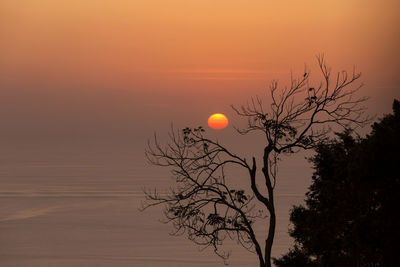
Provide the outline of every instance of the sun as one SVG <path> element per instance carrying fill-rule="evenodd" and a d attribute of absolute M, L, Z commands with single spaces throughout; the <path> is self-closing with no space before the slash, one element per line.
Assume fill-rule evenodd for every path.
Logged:
<path fill-rule="evenodd" d="M 216 114 L 212 114 L 208 119 L 208 126 L 213 129 L 219 130 L 223 129 L 228 126 L 228 121 L 227 117 L 223 114 L 219 113 L 214 113 Z"/>

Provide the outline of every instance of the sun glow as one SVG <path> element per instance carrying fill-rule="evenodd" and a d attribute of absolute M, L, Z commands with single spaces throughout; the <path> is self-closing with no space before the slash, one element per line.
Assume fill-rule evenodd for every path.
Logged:
<path fill-rule="evenodd" d="M 223 114 L 219 113 L 214 113 L 216 114 L 212 114 L 208 119 L 208 123 L 209 127 L 216 130 L 220 130 L 223 129 L 228 126 L 228 121 L 227 117 Z"/>

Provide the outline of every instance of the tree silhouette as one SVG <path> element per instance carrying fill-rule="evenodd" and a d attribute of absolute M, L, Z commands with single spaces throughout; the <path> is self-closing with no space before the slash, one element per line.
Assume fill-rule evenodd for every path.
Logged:
<path fill-rule="evenodd" d="M 300 206 L 294 207 L 291 213 L 291 220 L 293 227 L 290 232 L 291 236 L 295 238 L 296 244 L 291 251 L 279 259 L 275 260 L 275 264 L 280 267 L 325 266 L 398 266 L 400 259 L 398 252 L 400 235 L 398 209 L 400 186 L 400 178 L 398 170 L 398 165 L 400 161 L 400 102 L 395 100 L 393 106 L 394 114 L 387 115 L 378 123 L 373 124 L 371 134 L 364 139 L 351 137 L 351 130 L 338 134 L 339 140 L 320 144 L 316 149 L 317 154 L 311 159 L 315 170 L 313 181 L 306 196 L 306 206 Z"/>
<path fill-rule="evenodd" d="M 368 120 L 363 115 L 364 108 L 360 105 L 367 98 L 355 98 L 354 94 L 360 89 L 361 85 L 356 86 L 356 82 L 360 77 L 360 73 L 341 71 L 333 80 L 323 56 L 318 56 L 318 63 L 322 81 L 314 87 L 310 87 L 310 73 L 306 70 L 299 80 L 292 77 L 290 86 L 281 90 L 276 82 L 272 82 L 269 90 L 272 103 L 269 107 L 265 107 L 258 96 L 246 105 L 239 108 L 233 107 L 234 111 L 241 117 L 247 118 L 247 126 L 236 131 L 244 135 L 254 131 L 262 132 L 266 140 L 261 161 L 261 172 L 257 171 L 257 161 L 255 157 L 249 160 L 234 153 L 218 142 L 207 138 L 203 128 L 186 128 L 181 131 L 172 130 L 169 135 L 170 141 L 165 145 L 161 145 L 156 136 L 149 144 L 146 153 L 148 159 L 152 164 L 171 168 L 176 181 L 175 187 L 165 194 L 154 191 L 146 192 L 146 200 L 142 209 L 157 205 L 164 205 L 165 222 L 172 224 L 176 235 L 187 234 L 188 238 L 197 244 L 206 247 L 212 246 L 216 254 L 226 260 L 230 255 L 223 248 L 223 241 L 227 238 L 235 240 L 246 249 L 256 253 L 261 267 L 271 266 L 271 251 L 275 235 L 276 217 L 274 201 L 274 189 L 277 177 L 277 161 L 280 155 L 294 153 L 304 149 L 311 149 L 327 137 L 332 124 L 348 127 L 353 124 L 362 125 Z M 227 182 L 225 169 L 234 165 L 245 168 L 251 186 L 248 190 L 231 188 Z M 263 236 L 257 236 L 253 227 L 255 220 L 265 220 L 268 225 L 268 232 Z M 258 183 L 259 178 L 263 183 Z"/>

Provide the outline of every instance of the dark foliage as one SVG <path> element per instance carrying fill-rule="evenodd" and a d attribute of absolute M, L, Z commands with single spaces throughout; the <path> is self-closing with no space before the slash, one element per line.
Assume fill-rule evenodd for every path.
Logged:
<path fill-rule="evenodd" d="M 400 102 L 395 100 L 393 106 L 393 114 L 387 115 L 377 123 L 372 124 L 372 132 L 364 139 L 351 137 L 351 130 L 338 134 L 339 140 L 319 145 L 316 149 L 317 154 L 311 160 L 314 165 L 315 171 L 312 184 L 306 195 L 306 206 L 296 206 L 292 210 L 290 219 L 293 225 L 290 234 L 296 240 L 296 246 L 288 253 L 279 259 L 275 259 L 274 262 L 278 267 L 301 266 L 398 266 L 400 259 L 398 251 L 400 235 L 399 226 L 400 179 L 399 175 L 400 153 Z"/>

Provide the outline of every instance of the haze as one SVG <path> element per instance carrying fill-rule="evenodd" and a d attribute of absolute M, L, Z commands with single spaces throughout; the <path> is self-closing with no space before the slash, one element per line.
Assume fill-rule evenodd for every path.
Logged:
<path fill-rule="evenodd" d="M 168 186 L 171 182 L 168 171 L 148 166 L 143 155 L 146 141 L 155 131 L 165 135 L 172 123 L 177 127 L 206 125 L 208 116 L 213 113 L 226 113 L 231 125 L 219 133 L 210 132 L 245 155 L 255 154 L 262 139 L 237 137 L 231 126 L 240 124 L 230 108 L 230 104 L 239 105 L 256 95 L 264 97 L 271 80 L 276 79 L 284 86 L 291 74 L 302 75 L 306 63 L 317 82 L 316 55 L 323 53 L 334 72 L 344 69 L 351 71 L 354 65 L 362 74 L 363 88 L 359 94 L 372 97 L 367 103 L 370 115 L 388 113 L 393 99 L 400 97 L 400 57 L 399 0 L 374 1 L 351 0 L 347 1 L 201 0 L 172 0 L 96 1 L 2 0 L 0 4 L 0 148 L 0 179 L 2 204 L 0 208 L 0 266 L 43 266 L 48 263 L 60 266 L 185 266 L 223 266 L 222 262 L 211 252 L 199 252 L 188 240 L 168 237 L 168 227 L 157 222 L 161 215 L 157 210 L 145 215 L 137 211 L 142 195 L 142 187 Z M 292 204 L 300 203 L 309 182 L 311 170 L 302 155 L 282 167 L 282 180 L 279 185 L 281 221 L 274 256 L 285 252 L 292 242 L 287 235 L 288 211 Z M 232 260 L 232 267 L 254 263 L 253 255 L 240 250 Z M 182 257 L 181 250 L 190 255 Z"/>

